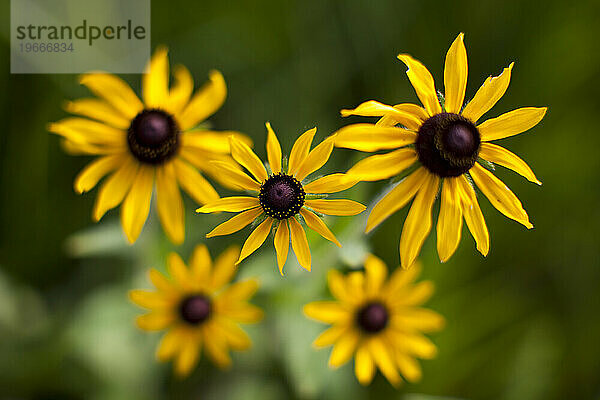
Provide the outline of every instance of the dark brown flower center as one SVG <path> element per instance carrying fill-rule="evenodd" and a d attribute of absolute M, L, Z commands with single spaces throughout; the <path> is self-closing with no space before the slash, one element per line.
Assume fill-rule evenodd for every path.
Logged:
<path fill-rule="evenodd" d="M 179 305 L 179 314 L 182 320 L 192 325 L 196 325 L 200 324 L 208 319 L 211 313 L 212 307 L 210 299 L 203 295 L 193 295 L 183 299 Z"/>
<path fill-rule="evenodd" d="M 384 305 L 377 302 L 368 304 L 359 310 L 356 316 L 358 325 L 365 333 L 376 333 L 382 330 L 387 326 L 389 318 L 388 312 Z"/>
<path fill-rule="evenodd" d="M 138 114 L 133 120 L 128 130 L 127 140 L 130 151 L 140 162 L 151 164 L 160 164 L 174 156 L 179 146 L 179 129 L 175 121 L 171 115 L 159 109 L 145 109 Z"/>
<path fill-rule="evenodd" d="M 299 212 L 304 203 L 305 197 L 305 193 L 301 183 L 293 177 L 282 173 L 278 173 L 270 176 L 262 185 L 260 189 L 259 198 L 260 203 L 265 213 L 269 216 L 280 220 L 290 218 Z"/>
<path fill-rule="evenodd" d="M 420 162 L 431 172 L 441 177 L 454 177 L 462 175 L 472 167 L 477 159 L 480 147 L 481 140 L 479 132 L 473 123 L 458 114 L 448 113 L 439 113 L 426 120 L 419 130 L 415 146 Z"/>

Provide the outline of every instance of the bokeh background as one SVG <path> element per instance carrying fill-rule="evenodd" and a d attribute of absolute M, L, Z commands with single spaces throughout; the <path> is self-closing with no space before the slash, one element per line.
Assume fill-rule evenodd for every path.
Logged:
<path fill-rule="evenodd" d="M 230 237 L 207 240 L 203 236 L 224 217 L 194 215 L 194 203 L 187 198 L 186 242 L 177 248 L 166 241 L 155 218 L 149 219 L 137 244 L 128 247 L 118 222 L 118 211 L 111 212 L 97 225 L 90 218 L 95 192 L 78 197 L 71 188 L 74 176 L 90 159 L 65 155 L 57 138 L 45 132 L 46 123 L 63 118 L 62 101 L 88 95 L 72 75 L 9 75 L 9 1 L 1 1 L 0 116 L 0 399 L 376 399 L 430 400 L 435 399 L 600 399 L 600 184 L 600 136 L 598 129 L 600 54 L 598 50 L 600 3 L 596 1 L 490 2 L 476 0 L 442 1 L 366 1 L 354 0 L 218 2 L 152 0 L 152 43 L 168 45 L 172 62 L 188 65 L 199 85 L 213 67 L 224 72 L 230 93 L 224 107 L 210 119 L 215 129 L 244 131 L 254 139 L 258 154 L 264 156 L 265 121 L 270 120 L 287 152 L 300 132 L 317 125 L 319 140 L 351 121 L 340 118 L 339 110 L 373 98 L 389 104 L 417 99 L 395 55 L 406 51 L 427 64 L 442 89 L 444 55 L 457 34 L 463 30 L 469 57 L 468 99 L 488 75 L 497 74 L 512 61 L 516 62 L 510 89 L 486 117 L 495 116 L 521 106 L 550 106 L 544 121 L 531 131 L 501 142 L 528 162 L 544 184 L 541 188 L 498 166 L 496 173 L 518 194 L 536 227 L 530 231 L 501 215 L 482 197 L 481 205 L 491 233 L 491 251 L 486 259 L 479 255 L 466 228 L 457 254 L 443 265 L 436 258 L 434 233 L 423 247 L 424 278 L 435 280 L 437 292 L 428 305 L 448 318 L 445 330 L 431 336 L 440 349 L 437 359 L 425 361 L 423 381 L 394 390 L 379 374 L 367 389 L 355 382 L 351 363 L 334 372 L 325 366 L 329 350 L 314 351 L 309 344 L 324 327 L 301 316 L 301 305 L 310 300 L 328 298 L 324 277 L 328 268 L 352 269 L 363 252 L 372 250 L 394 268 L 399 264 L 398 241 L 407 209 L 397 213 L 370 236 L 363 235 L 365 217 L 330 219 L 345 248 L 339 249 L 314 235 L 309 237 L 314 262 L 311 274 L 301 270 L 292 255 L 283 278 L 278 275 L 271 242 L 240 267 L 240 276 L 259 276 L 263 286 L 254 301 L 267 311 L 264 323 L 248 328 L 255 345 L 249 352 L 234 354 L 234 368 L 222 373 L 203 358 L 194 374 L 182 382 L 173 378 L 170 365 L 154 363 L 153 354 L 159 335 L 141 333 L 132 323 L 140 311 L 126 299 L 129 288 L 150 286 L 144 272 L 151 266 L 163 269 L 168 252 L 175 250 L 187 260 L 195 243 L 206 242 L 214 256 L 232 242 L 241 243 L 249 231 Z M 361 183 L 347 194 L 369 204 L 389 183 Z M 324 171 L 343 171 L 363 155 L 337 149 Z M 124 77 L 139 91 L 140 75 Z"/>

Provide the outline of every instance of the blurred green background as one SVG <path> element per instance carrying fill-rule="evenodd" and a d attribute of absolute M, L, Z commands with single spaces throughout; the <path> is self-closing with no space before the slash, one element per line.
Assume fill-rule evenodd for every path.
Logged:
<path fill-rule="evenodd" d="M 203 236 L 224 217 L 194 215 L 194 203 L 187 198 L 186 243 L 176 249 L 166 241 L 155 218 L 150 219 L 135 246 L 127 246 L 115 210 L 94 226 L 91 211 L 96 192 L 78 197 L 71 188 L 75 175 L 91 159 L 66 155 L 44 126 L 65 116 L 62 101 L 89 95 L 73 75 L 9 75 L 9 1 L 3 0 L 0 45 L 2 51 L 0 105 L 3 124 L 0 140 L 0 396 L 4 399 L 358 399 L 600 399 L 600 207 L 600 138 L 595 123 L 600 108 L 598 78 L 600 71 L 598 1 L 490 2 L 463 0 L 453 2 L 329 0 L 311 1 L 196 2 L 152 0 L 152 43 L 169 45 L 171 61 L 189 66 L 198 87 L 213 67 L 223 71 L 230 91 L 224 107 L 210 119 L 216 129 L 237 129 L 253 137 L 258 154 L 264 157 L 265 121 L 270 120 L 287 152 L 298 134 L 316 125 L 320 139 L 353 120 L 342 120 L 338 111 L 372 98 L 390 104 L 417 100 L 396 54 L 406 51 L 427 65 L 442 89 L 444 55 L 457 34 L 463 30 L 469 58 L 467 98 L 471 98 L 488 74 L 497 74 L 512 61 L 516 62 L 510 89 L 487 116 L 495 116 L 521 106 L 550 106 L 543 123 L 526 133 L 501 142 L 528 162 L 544 184 L 541 188 L 502 168 L 496 173 L 520 197 L 536 228 L 530 231 L 502 216 L 480 195 L 482 207 L 491 235 L 491 250 L 486 260 L 476 252 L 474 242 L 465 228 L 459 250 L 449 262 L 440 265 L 435 252 L 435 234 L 429 236 L 423 249 L 424 277 L 436 281 L 437 293 L 427 306 L 443 314 L 449 321 L 445 330 L 431 336 L 440 349 L 437 359 L 425 361 L 423 381 L 394 390 L 379 374 L 369 388 L 361 388 L 353 376 L 352 363 L 334 372 L 325 366 L 329 350 L 314 351 L 309 344 L 324 327 L 303 317 L 300 308 L 307 301 L 329 297 L 324 279 L 327 269 L 357 267 L 351 263 L 365 250 L 373 251 L 394 268 L 399 264 L 398 241 L 407 209 L 397 213 L 370 236 L 363 236 L 365 217 L 330 219 L 345 248 L 341 249 L 311 234 L 313 273 L 301 271 L 292 255 L 283 278 L 277 274 L 271 241 L 241 267 L 240 276 L 259 275 L 263 286 L 254 301 L 267 311 L 264 323 L 248 328 L 255 345 L 249 352 L 234 354 L 234 369 L 222 373 L 203 358 L 194 374 L 184 381 L 173 380 L 170 364 L 155 364 L 153 354 L 159 335 L 137 331 L 132 320 L 141 311 L 127 301 L 126 292 L 132 287 L 149 287 L 144 271 L 152 265 L 163 270 L 167 252 L 177 250 L 186 260 L 195 244 L 206 241 L 214 257 L 232 241 L 242 243 L 249 230 L 230 237 L 207 240 Z M 368 203 L 383 191 L 387 183 L 362 183 L 347 193 L 348 197 Z M 324 171 L 345 171 L 361 154 L 337 149 Z M 124 77 L 139 91 L 140 75 Z"/>

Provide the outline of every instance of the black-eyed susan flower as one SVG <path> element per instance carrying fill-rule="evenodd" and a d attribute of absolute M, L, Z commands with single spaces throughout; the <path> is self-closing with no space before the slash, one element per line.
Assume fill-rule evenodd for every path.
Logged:
<path fill-rule="evenodd" d="M 129 295 L 132 301 L 141 307 L 148 308 L 150 312 L 137 318 L 136 323 L 140 329 L 147 331 L 167 330 L 160 342 L 156 352 L 159 361 L 174 360 L 174 372 L 181 377 L 188 375 L 197 363 L 202 349 L 217 366 L 225 369 L 232 364 L 229 349 L 240 351 L 250 348 L 251 341 L 247 334 L 240 328 L 239 324 L 255 323 L 262 319 L 263 310 L 247 302 L 258 289 L 258 282 L 253 279 L 231 283 L 236 273 L 235 262 L 239 255 L 239 248 L 234 246 L 223 252 L 213 263 L 205 245 L 199 245 L 194 250 L 188 268 L 176 253 L 170 253 L 168 260 L 169 278 L 153 268 L 148 273 L 156 291 L 132 290 Z"/>
<path fill-rule="evenodd" d="M 317 214 L 345 216 L 357 215 L 366 207 L 355 201 L 340 199 L 325 199 L 326 194 L 342 191 L 356 184 L 358 180 L 344 179 L 344 174 L 338 173 L 324 176 L 308 183 L 305 179 L 324 165 L 329 158 L 333 148 L 332 137 L 326 139 L 310 151 L 311 144 L 317 128 L 309 129 L 297 139 L 290 153 L 289 162 L 282 160 L 282 150 L 279 142 L 269 123 L 267 123 L 268 136 L 266 146 L 270 174 L 259 158 L 246 144 L 234 137 L 231 138 L 231 156 L 253 176 L 218 161 L 212 163 L 219 167 L 223 176 L 240 189 L 248 191 L 252 196 L 225 197 L 205 205 L 196 211 L 204 213 L 221 212 L 241 212 L 208 233 L 207 237 L 231 234 L 254 222 L 258 224 L 243 245 L 238 263 L 247 257 L 262 245 L 273 228 L 275 230 L 274 241 L 279 269 L 281 274 L 287 258 L 290 241 L 300 265 L 308 271 L 311 267 L 311 255 L 305 232 L 300 222 L 303 220 L 307 226 L 329 240 L 341 247 L 340 243 Z"/>
<path fill-rule="evenodd" d="M 414 283 L 420 272 L 418 262 L 409 270 L 398 268 L 387 281 L 387 266 L 378 258 L 370 254 L 365 261 L 365 271 L 354 271 L 345 276 L 335 270 L 329 271 L 328 282 L 330 291 L 336 301 L 317 301 L 305 305 L 304 310 L 305 315 L 316 320 L 332 325 L 315 340 L 313 345 L 318 348 L 334 345 L 329 360 L 329 367 L 336 368 L 346 363 L 354 356 L 355 375 L 361 384 L 368 385 L 373 379 L 377 367 L 394 387 L 401 383 L 401 374 L 407 381 L 414 382 L 421 378 L 421 369 L 416 358 L 431 359 L 437 354 L 436 346 L 421 333 L 440 330 L 444 324 L 444 319 L 438 314 L 430 310 L 420 307 L 433 293 L 433 284 L 429 281 Z"/>
<path fill-rule="evenodd" d="M 99 156 L 96 160 L 83 169 L 75 179 L 74 189 L 81 194 L 94 188 L 102 178 L 109 175 L 100 188 L 93 211 L 93 219 L 98 222 L 107 211 L 121 204 L 121 220 L 123 229 L 130 243 L 136 241 L 147 218 L 154 186 L 156 185 L 156 205 L 161 223 L 171 241 L 178 244 L 184 241 L 184 211 L 179 185 L 200 205 L 216 200 L 219 196 L 209 182 L 199 173 L 198 168 L 218 180 L 221 176 L 208 161 L 216 159 L 234 164 L 229 155 L 229 136 L 236 135 L 242 140 L 249 140 L 236 132 L 219 132 L 194 128 L 220 108 L 225 99 L 227 90 L 223 76 L 217 70 L 209 74 L 209 82 L 193 95 L 194 84 L 188 69 L 178 65 L 174 71 L 175 83 L 169 89 L 169 68 L 167 50 L 161 47 L 155 53 L 143 77 L 142 84 L 143 102 L 139 99 L 130 87 L 117 76 L 103 73 L 84 74 L 79 81 L 91 90 L 98 98 L 86 98 L 66 103 L 66 110 L 82 117 L 70 117 L 49 125 L 49 130 L 63 137 L 63 145 L 69 153 Z"/>
<path fill-rule="evenodd" d="M 489 250 L 489 234 L 474 191 L 474 183 L 501 213 L 529 228 L 533 226 L 519 200 L 508 187 L 485 167 L 494 163 L 513 170 L 532 182 L 541 184 L 527 164 L 512 152 L 489 142 L 522 133 L 539 123 L 548 109 L 531 107 L 520 108 L 481 123 L 477 122 L 504 94 L 509 84 L 513 62 L 499 76 L 486 79 L 471 101 L 463 107 L 467 80 L 467 56 L 461 32 L 447 52 L 444 71 L 445 99 L 436 93 L 433 78 L 425 66 L 407 54 L 397 56 L 408 68 L 407 75 L 424 107 L 407 103 L 390 106 L 374 101 L 366 101 L 353 110 L 342 110 L 342 115 L 379 116 L 380 120 L 375 124 L 355 124 L 344 127 L 336 134 L 336 146 L 368 152 L 388 149 L 393 151 L 368 157 L 360 161 L 348 171 L 348 176 L 365 181 L 374 181 L 393 177 L 414 166 L 414 170 L 375 205 L 368 219 L 366 231 L 370 231 L 392 214 L 414 199 L 403 228 L 400 241 L 400 254 L 403 267 L 409 267 L 418 255 L 432 224 L 432 208 L 441 186 L 441 204 L 437 227 L 437 250 L 442 262 L 448 260 L 457 248 L 461 235 L 463 217 L 477 244 L 477 248 L 485 257 Z"/>

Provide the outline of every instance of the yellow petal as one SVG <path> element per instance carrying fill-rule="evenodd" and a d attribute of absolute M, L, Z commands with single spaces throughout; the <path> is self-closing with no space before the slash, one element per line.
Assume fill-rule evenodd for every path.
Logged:
<path fill-rule="evenodd" d="M 355 357 L 355 373 L 356 377 L 360 384 L 365 385 L 369 385 L 374 377 L 375 371 L 375 364 L 373 359 L 370 354 L 369 349 L 364 345 L 358 347 Z"/>
<path fill-rule="evenodd" d="M 360 338 L 359 334 L 354 330 L 348 330 L 335 344 L 331 353 L 329 360 L 329 366 L 333 368 L 337 368 L 346 363 L 351 359 L 356 349 L 359 342 Z"/>
<path fill-rule="evenodd" d="M 216 258 L 214 272 L 212 279 L 212 286 L 217 289 L 231 281 L 236 272 L 235 263 L 238 258 L 240 253 L 240 249 L 238 245 L 231 245 Z"/>
<path fill-rule="evenodd" d="M 380 337 L 375 337 L 368 341 L 368 348 L 370 353 L 378 368 L 391 384 L 396 387 L 401 383 L 401 379 L 396 368 L 396 364 L 390 349 L 382 340 Z"/>
<path fill-rule="evenodd" d="M 462 201 L 462 212 L 466 223 L 477 245 L 477 249 L 482 255 L 486 256 L 489 251 L 489 234 L 483 215 L 479 206 L 475 192 L 473 188 L 464 175 L 459 177 L 456 183 L 460 190 Z"/>
<path fill-rule="evenodd" d="M 120 166 L 118 170 L 107 179 L 99 190 L 93 212 L 93 219 L 98 222 L 104 214 L 110 209 L 118 205 L 129 191 L 137 173 L 139 164 L 131 157 L 127 157 L 124 163 Z"/>
<path fill-rule="evenodd" d="M 182 147 L 191 147 L 195 149 L 203 150 L 209 153 L 225 154 L 229 154 L 231 150 L 230 141 L 231 137 L 250 146 L 252 145 L 252 141 L 248 136 L 236 131 L 213 131 L 201 129 L 193 129 L 184 132 L 180 135 Z"/>
<path fill-rule="evenodd" d="M 189 71 L 185 66 L 177 65 L 174 69 L 173 74 L 175 81 L 170 90 L 168 100 L 166 107 L 169 112 L 175 116 L 175 119 L 178 119 L 179 114 L 187 103 L 193 91 L 194 81 Z"/>
<path fill-rule="evenodd" d="M 342 302 L 346 303 L 355 304 L 355 299 L 351 295 L 351 294 L 347 287 L 346 278 L 338 271 L 333 269 L 328 272 L 328 286 L 331 293 L 334 297 Z"/>
<path fill-rule="evenodd" d="M 319 348 L 326 347 L 334 344 L 344 334 L 350 329 L 346 324 L 336 324 L 322 332 L 313 342 L 313 346 Z"/>
<path fill-rule="evenodd" d="M 401 236 L 400 247 L 401 264 L 403 268 L 409 268 L 413 263 L 419 253 L 425 239 L 430 231 L 432 222 L 432 209 L 439 187 L 439 178 L 435 175 L 429 173 L 414 200 L 404 224 Z"/>
<path fill-rule="evenodd" d="M 142 77 L 142 91 L 144 102 L 147 108 L 163 108 L 168 103 L 169 97 L 168 85 L 169 83 L 169 65 L 166 47 L 160 46 L 155 51 Z"/>
<path fill-rule="evenodd" d="M 204 346 L 208 355 L 215 364 L 220 368 L 229 368 L 232 363 L 227 347 L 226 343 L 223 337 L 219 335 L 212 329 L 208 326 L 204 326 L 202 330 L 202 337 Z"/>
<path fill-rule="evenodd" d="M 219 195 L 213 187 L 195 168 L 182 159 L 176 158 L 173 163 L 178 183 L 197 203 L 202 204 L 213 202 L 219 199 Z"/>
<path fill-rule="evenodd" d="M 149 212 L 152 193 L 154 182 L 154 168 L 147 165 L 141 165 L 137 173 L 136 177 L 128 194 L 125 199 L 121 208 L 121 221 L 123 229 L 130 243 L 134 243 L 137 239 L 147 218 Z"/>
<path fill-rule="evenodd" d="M 415 143 L 417 137 L 416 133 L 399 127 L 388 127 L 362 123 L 364 124 L 354 124 L 346 126 L 337 131 L 334 139 L 336 147 L 347 148 L 361 151 L 370 152 L 381 150 L 398 148 Z"/>
<path fill-rule="evenodd" d="M 303 308 L 304 313 L 307 317 L 326 323 L 341 323 L 349 321 L 351 317 L 351 313 L 338 302 L 332 301 L 317 301 L 306 304 Z"/>
<path fill-rule="evenodd" d="M 302 162 L 299 166 L 297 171 L 294 176 L 300 181 L 323 166 L 328 160 L 333 150 L 334 142 L 331 138 L 328 138 L 315 147 Z"/>
<path fill-rule="evenodd" d="M 157 208 L 160 220 L 164 230 L 171 241 L 175 244 L 182 244 L 185 235 L 183 202 L 177 183 L 175 171 L 172 163 L 167 163 L 157 168 L 156 175 Z"/>
<path fill-rule="evenodd" d="M 129 85 L 115 75 L 102 73 L 93 73 L 80 76 L 80 83 L 88 87 L 94 94 L 103 99 L 110 104 L 126 118 L 131 121 L 143 108 L 143 104 L 129 86 Z"/>
<path fill-rule="evenodd" d="M 400 268 L 396 268 L 390 278 L 387 282 L 382 290 L 383 295 L 389 296 L 393 298 L 397 297 L 400 292 L 404 293 L 405 287 L 415 281 L 421 272 L 421 264 L 418 260 L 413 263 L 411 268 L 407 270 Z"/>
<path fill-rule="evenodd" d="M 258 281 L 255 279 L 250 279 L 243 281 L 239 281 L 231 285 L 226 289 L 218 295 L 218 302 L 220 307 L 225 306 L 226 308 L 241 302 L 247 301 L 255 294 L 259 287 Z"/>
<path fill-rule="evenodd" d="M 367 296 L 373 296 L 377 295 L 380 291 L 387 277 L 387 267 L 383 261 L 377 257 L 371 254 L 369 254 L 366 259 L 364 264 L 366 273 L 365 280 L 365 289 Z"/>
<path fill-rule="evenodd" d="M 77 193 L 83 193 L 93 189 L 100 180 L 109 173 L 115 170 L 125 162 L 127 158 L 127 156 L 120 154 L 103 156 L 89 164 L 76 176 L 74 183 L 74 188 Z"/>
<path fill-rule="evenodd" d="M 244 143 L 232 137 L 230 139 L 231 153 L 232 157 L 241 165 L 245 168 L 260 182 L 264 182 L 267 178 L 267 173 L 262 162 L 254 152 Z"/>
<path fill-rule="evenodd" d="M 124 130 L 112 127 L 101 122 L 91 120 L 83 118 L 74 117 L 70 117 L 48 125 L 48 130 L 74 142 L 92 144 L 104 146 L 120 147 L 125 149 L 126 143 L 126 133 Z"/>
<path fill-rule="evenodd" d="M 260 308 L 250 304 L 244 303 L 240 305 L 222 310 L 221 309 L 221 313 L 225 316 L 235 321 L 240 323 L 249 324 L 256 323 L 263 319 L 264 315 L 263 311 Z"/>
<path fill-rule="evenodd" d="M 444 73 L 445 93 L 445 108 L 448 113 L 460 113 L 463 104 L 467 82 L 468 68 L 467 55 L 463 40 L 464 40 L 464 34 L 460 33 L 449 49 L 446 56 Z"/>
<path fill-rule="evenodd" d="M 266 144 L 268 160 L 272 173 L 276 174 L 281 172 L 282 153 L 281 146 L 276 135 L 271 126 L 269 122 L 265 123 L 268 133 L 267 142 Z"/>
<path fill-rule="evenodd" d="M 526 162 L 510 151 L 500 146 L 490 143 L 482 143 L 479 155 L 483 159 L 510 169 L 526 178 L 531 182 L 541 185 L 542 183 L 538 180 L 533 172 Z"/>
<path fill-rule="evenodd" d="M 403 207 L 414 197 L 425 181 L 428 175 L 427 171 L 423 166 L 404 179 L 380 200 L 375 205 L 368 218 L 366 230 L 367 234 L 391 215 Z"/>
<path fill-rule="evenodd" d="M 320 218 L 312 212 L 305 208 L 301 208 L 300 212 L 304 219 L 308 227 L 320 234 L 324 238 L 336 244 L 338 247 L 342 247 L 341 245 L 334 235 Z"/>
<path fill-rule="evenodd" d="M 183 339 L 182 334 L 182 328 L 173 328 L 166 332 L 163 336 L 157 348 L 156 356 L 159 361 L 165 361 L 173 357 L 179 350 Z"/>
<path fill-rule="evenodd" d="M 127 129 L 130 125 L 131 121 L 109 104 L 102 100 L 94 98 L 86 98 L 68 102 L 65 104 L 65 110 L 71 113 L 80 115 L 94 119 L 119 129 Z"/>
<path fill-rule="evenodd" d="M 150 313 L 139 316 L 136 319 L 136 323 L 139 328 L 146 331 L 153 331 L 162 330 L 166 328 L 174 322 L 175 317 L 172 313 L 161 311 L 155 311 Z"/>
<path fill-rule="evenodd" d="M 308 156 L 312 141 L 316 132 L 316 128 L 313 128 L 303 133 L 295 142 L 292 148 L 289 159 L 288 168 L 288 174 L 294 175 L 301 164 L 307 156 Z"/>
<path fill-rule="evenodd" d="M 375 181 L 389 178 L 397 175 L 417 161 L 417 154 L 415 150 L 411 148 L 403 148 L 384 154 L 380 154 L 368 157 L 360 161 L 351 168 L 347 173 L 348 176 L 364 181 Z"/>
<path fill-rule="evenodd" d="M 347 274 L 347 284 L 346 288 L 351 298 L 355 299 L 355 304 L 359 304 L 363 302 L 365 298 L 365 277 L 363 271 L 355 271 Z"/>
<path fill-rule="evenodd" d="M 176 357 L 174 366 L 176 375 L 180 377 L 184 377 L 188 375 L 198 362 L 200 351 L 200 339 L 188 334 L 186 340 L 182 340 L 177 358 Z"/>
<path fill-rule="evenodd" d="M 218 236 L 227 235 L 238 231 L 242 229 L 255 220 L 259 215 L 263 214 L 263 211 L 261 207 L 257 207 L 243 212 L 231 218 L 227 221 L 219 225 L 206 235 L 207 238 Z"/>
<path fill-rule="evenodd" d="M 441 262 L 446 262 L 454 253 L 460 241 L 462 229 L 462 218 L 461 199 L 457 187 L 456 178 L 445 178 L 442 183 L 441 200 L 440 211 L 437 226 L 437 250 Z"/>
<path fill-rule="evenodd" d="M 389 302 L 396 306 L 408 306 L 419 305 L 427 301 L 433 294 L 435 289 L 433 283 L 429 281 L 422 281 L 408 289 L 406 289 L 402 296 L 396 296 Z"/>
<path fill-rule="evenodd" d="M 470 102 L 467 103 L 461 114 L 465 117 L 469 119 L 474 123 L 484 114 L 492 108 L 495 104 L 504 94 L 510 82 L 511 74 L 514 63 L 511 63 L 498 77 L 488 77 Z"/>
<path fill-rule="evenodd" d="M 210 286 L 216 289 L 219 289 L 230 282 L 236 274 L 237 270 L 235 263 L 239 255 L 239 246 L 232 246 L 225 251 L 217 260 L 213 269 Z"/>
<path fill-rule="evenodd" d="M 348 216 L 357 215 L 366 209 L 366 207 L 360 203 L 351 200 L 339 199 L 332 200 L 322 199 L 317 199 L 313 200 L 306 200 L 305 204 L 317 212 L 328 215 Z"/>
<path fill-rule="evenodd" d="M 399 119 L 395 118 L 393 114 L 388 114 L 383 117 L 375 124 L 379 126 L 394 126 L 398 124 L 402 124 L 407 128 L 414 131 L 418 131 L 424 121 L 429 118 L 427 111 L 418 105 L 410 103 L 403 103 L 392 106 L 400 112 L 411 114 L 415 118 L 407 119 L 408 118 Z"/>
<path fill-rule="evenodd" d="M 336 174 L 327 175 L 317 179 L 303 186 L 306 193 L 317 193 L 315 194 L 334 193 L 339 192 L 350 188 L 359 182 L 359 180 L 342 173 L 334 173 Z"/>
<path fill-rule="evenodd" d="M 245 331 L 240 328 L 237 324 L 225 318 L 219 318 L 217 323 L 216 321 L 214 327 L 215 331 L 219 332 L 227 342 L 230 347 L 234 350 L 241 351 L 246 350 L 250 348 L 252 344 L 250 338 Z"/>
<path fill-rule="evenodd" d="M 173 285 L 171 281 L 160 272 L 152 267 L 148 273 L 150 279 L 152 283 L 159 291 L 168 293 L 172 292 L 176 289 Z"/>
<path fill-rule="evenodd" d="M 212 261 L 207 247 L 203 244 L 196 246 L 193 251 L 190 261 L 190 271 L 192 275 L 195 282 L 199 282 L 203 283 L 208 281 L 211 275 L 212 265 Z"/>
<path fill-rule="evenodd" d="M 274 239 L 274 245 L 276 250 L 278 266 L 280 274 L 283 276 L 283 268 L 287 259 L 289 248 L 290 243 L 289 230 L 287 220 L 281 220 L 278 225 L 277 231 L 276 231 Z"/>
<path fill-rule="evenodd" d="M 190 129 L 216 112 L 222 105 L 225 100 L 227 93 L 226 85 L 222 74 L 218 71 L 213 70 L 209 74 L 209 81 L 201 88 L 197 91 L 188 104 L 183 110 L 179 116 L 178 120 L 180 127 L 183 131 Z"/>
<path fill-rule="evenodd" d="M 230 184 L 235 187 L 239 190 L 244 190 L 259 191 L 261 185 L 245 173 L 225 162 L 219 161 L 211 161 L 210 163 L 219 168 L 220 173 L 222 179 L 226 180 Z"/>
<path fill-rule="evenodd" d="M 404 63 L 408 67 L 406 73 L 418 97 L 430 116 L 441 113 L 441 106 L 440 106 L 435 88 L 433 77 L 424 65 L 407 54 L 398 54 L 398 59 Z"/>
<path fill-rule="evenodd" d="M 396 355 L 396 359 L 398 367 L 402 375 L 410 382 L 416 382 L 420 380 L 422 376 L 421 368 L 418 362 L 413 358 L 397 350 Z"/>
<path fill-rule="evenodd" d="M 306 236 L 303 228 L 294 217 L 288 219 L 291 239 L 292 248 L 295 254 L 300 265 L 305 269 L 309 271 L 311 270 L 311 255 L 310 250 Z"/>
<path fill-rule="evenodd" d="M 236 263 L 236 265 L 242 261 L 261 246 L 263 244 L 270 232 L 273 221 L 273 218 L 267 217 L 250 235 L 245 242 L 242 248 L 241 253 Z"/>
<path fill-rule="evenodd" d="M 192 284 L 191 276 L 186 265 L 177 253 L 171 252 L 168 257 L 167 263 L 168 267 L 169 274 L 174 280 L 177 285 L 182 288 L 189 289 L 193 287 Z"/>
<path fill-rule="evenodd" d="M 477 127 L 481 135 L 481 139 L 485 142 L 501 139 L 508 137 L 513 136 L 528 130 L 538 124 L 543 118 L 548 108 L 524 107 L 508 112 L 496 118 L 487 120 Z"/>
<path fill-rule="evenodd" d="M 445 325 L 445 321 L 443 317 L 435 312 L 427 309 L 419 308 L 403 308 L 403 311 L 394 315 L 390 323 L 391 327 L 396 327 L 403 330 L 415 330 L 425 332 L 439 331 Z"/>
<path fill-rule="evenodd" d="M 159 292 L 155 292 L 144 290 L 131 290 L 128 294 L 131 301 L 139 306 L 150 309 L 163 309 L 173 304 L 172 303 L 169 298 L 168 298 L 163 294 Z"/>
<path fill-rule="evenodd" d="M 369 117 L 376 116 L 378 117 L 383 116 L 387 116 L 391 118 L 405 126 L 410 127 L 420 126 L 421 121 L 412 113 L 406 111 L 401 108 L 392 107 L 373 100 L 369 100 L 361 104 L 353 110 L 341 110 L 341 115 L 345 117 L 352 115 L 365 116 Z"/>
<path fill-rule="evenodd" d="M 412 334 L 401 332 L 398 336 L 398 344 L 402 350 L 420 358 L 429 359 L 434 358 L 437 354 L 437 348 L 428 338 L 420 334 Z M 390 329 L 390 333 L 394 332 Z"/>
<path fill-rule="evenodd" d="M 122 154 L 125 150 L 124 146 L 118 145 L 119 146 L 111 145 L 98 145 L 90 144 L 86 142 L 80 142 L 64 139 L 60 141 L 61 148 L 67 153 L 71 155 L 108 155 L 117 153 Z"/>
<path fill-rule="evenodd" d="M 524 225 L 529 229 L 534 227 L 530 222 L 527 214 L 518 198 L 514 194 L 502 181 L 497 178 L 490 172 L 476 163 L 469 172 L 475 183 L 496 209 L 508 217 Z"/>
<path fill-rule="evenodd" d="M 243 211 L 259 206 L 259 201 L 256 197 L 242 196 L 235 196 L 231 197 L 224 197 L 205 205 L 202 207 L 197 209 L 196 211 L 202 213 L 209 213 L 225 211 L 226 212 L 238 212 Z"/>

